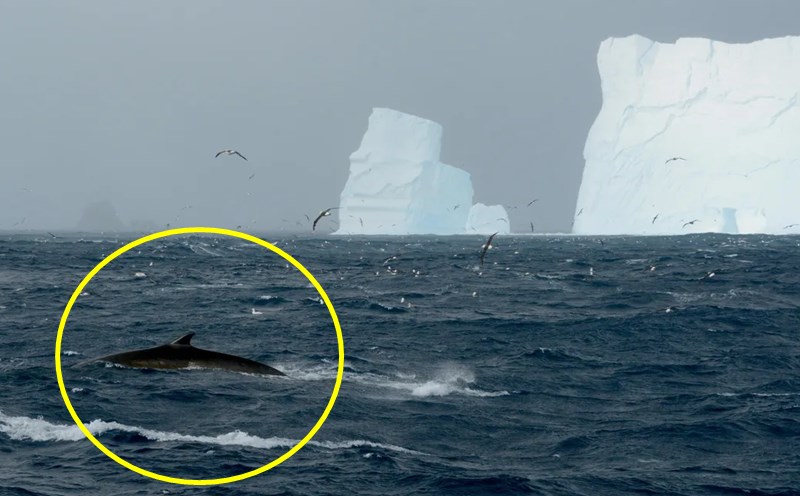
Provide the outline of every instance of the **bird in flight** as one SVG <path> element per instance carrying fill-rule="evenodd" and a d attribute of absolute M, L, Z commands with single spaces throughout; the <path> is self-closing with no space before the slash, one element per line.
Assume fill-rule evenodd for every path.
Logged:
<path fill-rule="evenodd" d="M 692 225 L 695 223 L 700 221 L 700 219 L 694 219 L 694 220 L 687 222 L 683 224 L 682 229 L 686 227 L 688 225 Z"/>
<path fill-rule="evenodd" d="M 226 149 L 218 152 L 215 156 L 215 158 L 219 157 L 221 155 L 237 155 L 242 158 L 242 159 L 247 160 L 244 156 L 237 151 L 235 150 L 230 149 Z"/>
<path fill-rule="evenodd" d="M 790 224 L 786 226 L 783 227 L 783 229 L 786 229 L 800 225 L 795 223 L 794 224 Z"/>
<path fill-rule="evenodd" d="M 529 202 L 528 202 L 527 206 L 531 206 L 534 203 L 540 199 L 537 198 L 533 200 Z"/>
<path fill-rule="evenodd" d="M 655 224 L 654 223 L 660 214 L 656 214 L 653 218 L 651 222 L 651 224 Z"/>
<path fill-rule="evenodd" d="M 666 164 L 672 161 L 678 161 L 676 160 L 686 161 L 686 159 L 682 157 L 673 157 L 666 160 L 665 163 Z"/>
<path fill-rule="evenodd" d="M 320 212 L 313 222 L 312 227 L 312 231 L 315 230 L 317 224 L 320 219 L 326 216 L 330 216 L 331 215 L 331 211 L 340 208 L 338 207 L 333 207 L 324 210 Z"/>
<path fill-rule="evenodd" d="M 480 262 L 481 268 L 483 265 L 485 256 L 488 251 L 491 247 L 491 243 L 494 238 L 498 233 L 499 232 L 496 232 L 490 236 L 487 241 L 483 246 L 483 248 L 482 252 L 480 256 Z"/>
<path fill-rule="evenodd" d="M 530 222 L 530 226 L 532 234 L 534 231 L 534 226 L 533 222 Z"/>

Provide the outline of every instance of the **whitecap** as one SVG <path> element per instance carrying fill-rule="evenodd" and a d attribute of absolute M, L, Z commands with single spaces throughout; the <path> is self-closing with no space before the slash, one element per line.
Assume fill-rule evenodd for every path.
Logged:
<path fill-rule="evenodd" d="M 118 431 L 136 433 L 152 441 L 163 442 L 180 442 L 210 444 L 225 446 L 244 446 L 262 449 L 287 448 L 294 447 L 300 440 L 278 437 L 263 438 L 238 430 L 214 436 L 199 436 L 149 429 L 137 426 L 131 426 L 112 421 L 96 419 L 84 424 L 95 437 L 110 431 Z M 53 424 L 42 419 L 22 416 L 7 416 L 0 411 L 0 432 L 4 433 L 14 440 L 47 441 L 79 441 L 84 439 L 84 433 L 75 425 Z M 391 444 L 357 439 L 341 441 L 310 441 L 307 445 L 332 450 L 337 450 L 364 447 L 369 447 L 410 454 L 425 454 L 420 452 Z"/>

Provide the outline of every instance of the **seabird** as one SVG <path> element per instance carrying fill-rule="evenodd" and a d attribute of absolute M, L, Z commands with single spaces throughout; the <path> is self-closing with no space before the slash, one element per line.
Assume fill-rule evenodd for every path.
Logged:
<path fill-rule="evenodd" d="M 316 229 L 315 228 L 318 222 L 322 217 L 329 216 L 331 215 L 331 210 L 337 209 L 340 207 L 333 207 L 324 210 L 319 213 L 319 214 L 313 222 L 312 227 L 312 231 Z"/>
<path fill-rule="evenodd" d="M 530 226 L 532 234 L 534 231 L 534 226 L 533 222 L 530 222 Z"/>
<path fill-rule="evenodd" d="M 263 313 L 264 312 L 258 311 L 254 308 L 251 308 L 251 314 L 254 315 L 262 315 Z"/>
<path fill-rule="evenodd" d="M 237 151 L 235 150 L 230 149 L 226 149 L 218 152 L 215 156 L 215 158 L 219 157 L 221 155 L 237 155 L 241 157 L 242 159 L 247 160 L 244 156 Z"/>
<path fill-rule="evenodd" d="M 688 225 L 692 225 L 695 223 L 700 221 L 700 219 L 694 219 L 693 221 L 687 222 L 683 224 L 682 229 L 686 227 Z"/>
<path fill-rule="evenodd" d="M 706 274 L 706 275 L 699 279 L 701 281 L 713 278 L 717 274 L 713 271 L 711 271 Z"/>
<path fill-rule="evenodd" d="M 800 224 L 794 223 L 795 224 L 791 224 L 783 227 L 783 229 L 786 229 L 800 225 Z"/>
<path fill-rule="evenodd" d="M 583 208 L 581 208 L 576 216 L 576 217 L 581 215 L 582 211 L 583 213 Z"/>
<path fill-rule="evenodd" d="M 678 160 L 685 161 L 686 159 L 682 157 L 673 157 L 666 160 L 665 163 L 666 164 L 672 161 L 676 161 Z"/>
<path fill-rule="evenodd" d="M 47 234 L 48 234 L 53 238 L 57 238 L 57 236 L 50 232 L 47 232 Z"/>
<path fill-rule="evenodd" d="M 250 180 L 254 178 L 256 174 L 255 173 L 251 174 L 248 178 L 248 180 Z"/>
<path fill-rule="evenodd" d="M 653 218 L 651 222 L 651 224 L 655 224 L 654 223 L 660 214 L 661 213 L 657 214 L 653 217 Z"/>
<path fill-rule="evenodd" d="M 493 238 L 499 233 L 497 232 L 496 232 L 490 236 L 487 241 L 483 246 L 483 249 L 480 256 L 480 262 L 481 268 L 483 265 L 485 256 L 487 252 L 491 247 L 491 245 Z"/>
<path fill-rule="evenodd" d="M 507 223 L 508 223 L 508 220 L 505 218 L 498 218 L 495 220 L 499 221 L 503 221 Z"/>
<path fill-rule="evenodd" d="M 528 203 L 527 206 L 531 206 L 534 203 L 540 199 L 537 198 L 533 200 Z"/>
<path fill-rule="evenodd" d="M 359 219 L 361 227 L 363 227 L 363 220 L 360 216 Z"/>

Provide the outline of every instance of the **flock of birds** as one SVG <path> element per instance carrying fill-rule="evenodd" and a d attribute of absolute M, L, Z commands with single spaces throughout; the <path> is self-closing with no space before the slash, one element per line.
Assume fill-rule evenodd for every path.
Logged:
<path fill-rule="evenodd" d="M 316 218 L 312 221 L 312 231 L 316 230 L 317 223 L 324 217 L 330 216 L 333 210 L 336 210 L 340 207 L 332 207 L 320 211 Z M 224 149 L 215 154 L 215 159 L 222 155 L 231 156 L 238 156 L 247 162 L 247 158 L 238 151 L 231 149 Z M 249 180 L 255 177 L 255 172 L 248 177 Z M 306 218 L 310 221 L 310 219 L 306 214 Z"/>
<path fill-rule="evenodd" d="M 312 231 L 315 231 L 319 221 L 323 218 L 331 215 L 333 210 L 339 209 L 341 207 L 332 207 L 320 211 L 316 218 L 313 221 L 306 215 L 307 220 L 312 221 Z M 222 155 L 233 156 L 237 156 L 247 161 L 247 158 L 238 151 L 231 149 L 224 149 L 215 154 L 215 159 Z M 482 247 L 482 251 L 480 257 L 481 266 L 483 266 L 485 256 L 487 252 L 491 247 L 492 240 L 498 233 L 496 232 L 491 235 L 487 241 Z M 527 203 L 527 207 L 531 206 L 540 199 L 536 198 Z M 530 224 L 531 232 L 534 232 L 534 225 L 532 221 Z M 456 204 L 452 209 L 454 211 L 460 207 L 460 204 Z M 360 222 L 363 228 L 363 219 L 359 218 Z M 250 180 L 256 175 L 252 174 L 249 178 Z M 515 205 L 508 208 L 517 208 Z M 499 219 L 508 222 L 505 218 Z"/>
<path fill-rule="evenodd" d="M 332 207 L 320 211 L 313 221 L 306 214 L 305 216 L 308 222 L 312 223 L 312 231 L 315 231 L 320 220 L 331 215 L 333 210 L 337 210 L 341 207 Z M 248 160 L 243 154 L 236 150 L 232 149 L 223 149 L 215 154 L 215 158 L 222 156 L 237 156 L 246 161 Z M 483 266 L 484 260 L 494 238 L 499 233 L 495 232 L 488 239 L 482 247 L 482 251 L 480 257 L 481 266 Z M 680 156 L 676 156 L 667 159 L 664 163 L 666 165 L 672 162 L 688 160 Z M 693 219 L 682 224 L 681 230 L 702 220 L 701 219 Z M 16 227 L 25 223 L 27 217 L 24 217 L 19 221 L 15 223 L 10 227 Z M 526 204 L 526 207 L 530 207 L 540 199 L 534 198 Z M 654 224 L 661 214 L 657 213 L 651 220 L 651 224 Z M 796 227 L 800 224 L 794 223 L 783 227 L 784 230 L 789 228 Z M 529 222 L 531 233 L 535 231 L 534 222 Z M 447 210 L 455 211 L 462 205 L 458 204 Z M 576 215 L 576 218 L 582 214 L 584 209 L 582 207 Z M 257 174 L 253 173 L 247 179 L 253 179 Z M 58 237 L 54 234 L 47 232 L 53 239 Z M 496 220 L 508 222 L 506 218 L 499 218 Z M 513 209 L 519 208 L 513 205 L 506 208 Z M 358 217 L 362 227 L 363 227 L 363 219 Z M 190 206 L 183 206 L 181 210 L 193 207 Z M 170 223 L 165 225 L 170 228 Z M 241 225 L 236 227 L 241 229 Z M 26 188 L 25 191 L 31 191 Z"/>
<path fill-rule="evenodd" d="M 482 250 L 480 254 L 480 266 L 483 267 L 486 254 L 492 247 L 492 242 L 498 233 L 499 232 L 494 232 L 482 246 Z M 314 231 L 319 221 L 323 218 L 331 215 L 333 210 L 339 209 L 339 207 L 332 207 L 320 211 L 316 218 L 312 221 L 312 231 Z M 236 150 L 230 149 L 225 149 L 218 152 L 215 156 L 216 158 L 222 155 L 226 155 L 231 156 L 235 155 L 247 161 L 246 157 Z M 528 208 L 540 199 L 536 198 L 527 203 Z M 262 312 L 258 312 L 254 309 L 252 309 L 252 314 L 257 315 Z M 456 204 L 452 209 L 455 210 L 461 206 Z M 534 225 L 531 221 L 531 231 L 533 232 Z M 363 227 L 363 220 L 359 219 L 362 225 Z M 308 216 L 305 217 L 310 220 Z"/>

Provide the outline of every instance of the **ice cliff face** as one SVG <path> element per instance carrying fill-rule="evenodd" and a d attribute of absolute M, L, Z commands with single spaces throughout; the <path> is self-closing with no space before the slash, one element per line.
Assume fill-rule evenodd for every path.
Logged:
<path fill-rule="evenodd" d="M 472 205 L 473 189 L 469 173 L 439 161 L 443 128 L 438 124 L 422 118 L 388 109 L 375 108 L 369 119 L 369 125 L 360 146 L 350 157 L 350 174 L 341 196 L 339 215 L 340 227 L 336 234 L 461 234 L 477 231 L 467 224 Z"/>
<path fill-rule="evenodd" d="M 730 44 L 699 38 L 679 39 L 675 44 L 656 43 L 640 36 L 605 39 L 597 55 L 604 104 L 588 135 L 584 151 L 585 167 L 575 212 L 573 232 L 581 234 L 676 234 L 692 232 L 775 233 L 800 232 L 800 226 L 785 227 L 800 222 L 800 105 L 800 37 L 769 39 L 747 44 Z"/>

